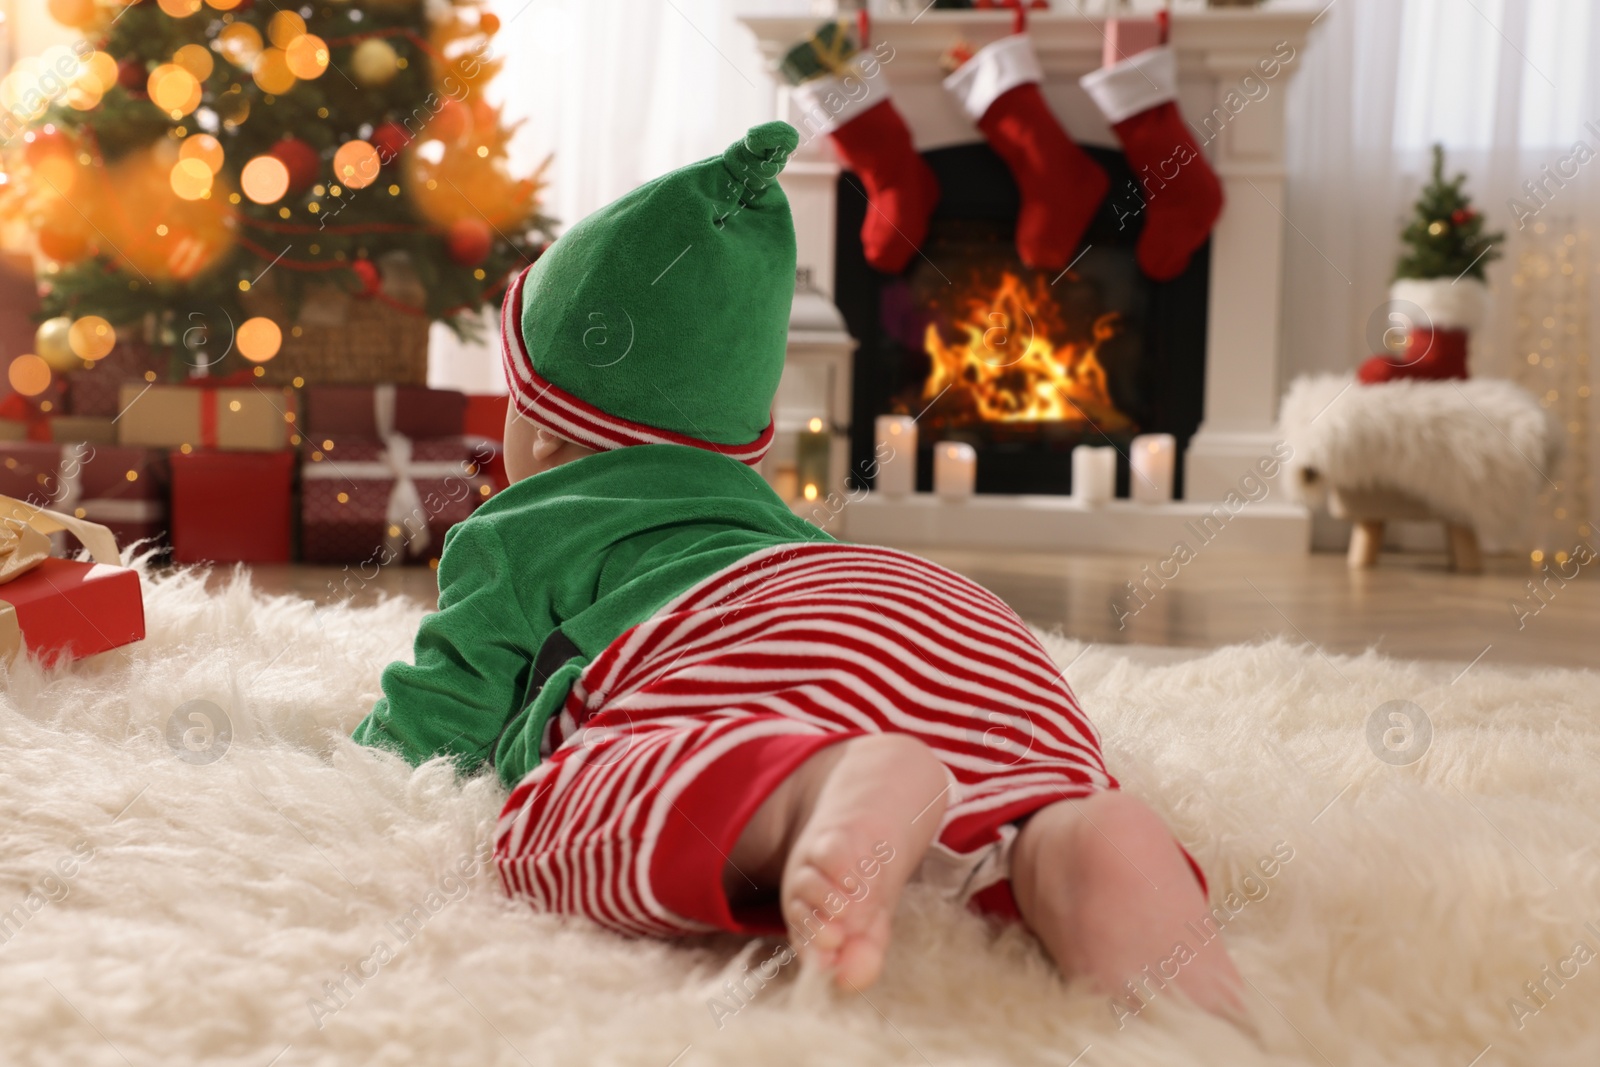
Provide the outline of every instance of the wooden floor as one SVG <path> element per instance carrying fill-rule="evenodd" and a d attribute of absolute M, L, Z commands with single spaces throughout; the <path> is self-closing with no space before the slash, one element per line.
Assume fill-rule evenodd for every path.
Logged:
<path fill-rule="evenodd" d="M 1371 646 L 1396 657 L 1507 665 L 1600 666 L 1600 581 L 1596 562 L 1563 586 L 1552 578 L 1534 599 L 1526 584 L 1537 576 L 1526 559 L 1490 558 L 1484 575 L 1468 576 L 1447 572 L 1442 556 L 1386 554 L 1376 570 L 1351 573 L 1340 555 L 1248 556 L 1200 555 L 1169 580 L 1144 574 L 1149 559 L 1111 556 L 1025 555 L 940 551 L 930 557 L 986 585 L 1032 623 L 1100 643 L 1202 649 L 1278 635 L 1316 646 L 1327 653 L 1358 653 Z M 335 568 L 256 567 L 257 584 L 270 591 L 301 594 L 325 601 L 344 596 L 370 602 L 383 593 L 434 601 L 434 573 L 423 568 L 393 568 L 364 583 Z M 1139 598 L 1130 593 L 1128 582 L 1140 583 Z"/>

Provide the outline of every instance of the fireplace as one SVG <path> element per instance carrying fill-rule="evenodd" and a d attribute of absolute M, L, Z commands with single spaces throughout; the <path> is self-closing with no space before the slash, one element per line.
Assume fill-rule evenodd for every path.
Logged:
<path fill-rule="evenodd" d="M 1182 450 L 1200 425 L 1204 373 L 1209 250 L 1202 248 L 1182 277 L 1153 284 L 1140 273 L 1132 257 L 1141 217 L 1113 192 L 1102 205 L 1073 264 L 1066 271 L 1038 272 L 1021 264 L 1012 239 L 1020 200 L 1008 169 L 991 148 L 981 142 L 925 151 L 943 192 L 922 251 L 900 276 L 883 276 L 865 264 L 858 234 L 868 203 L 854 173 L 840 174 L 836 230 L 836 299 L 850 334 L 858 341 L 853 377 L 851 470 L 869 470 L 875 416 L 888 413 L 919 415 L 918 487 L 931 488 L 932 446 L 941 441 L 966 441 L 978 450 L 978 493 L 1069 493 L 1072 448 L 1079 444 L 1110 444 L 1123 458 L 1133 437 L 1140 432 L 1171 432 Z M 1090 146 L 1086 149 L 1109 174 L 1113 190 L 1129 188 L 1132 175 L 1120 152 Z M 1128 474 L 1124 457 L 1118 476 L 1125 493 Z"/>
<path fill-rule="evenodd" d="M 1293 236 L 1283 216 L 1286 87 L 1302 65 L 1316 10 L 1288 5 L 1174 11 L 1170 41 L 1177 58 L 1179 105 L 1224 187 L 1226 206 L 1210 238 L 1181 278 L 1157 286 L 1140 276 L 1130 256 L 1140 221 L 1116 225 L 1132 204 L 1117 140 L 1077 79 L 1101 65 L 1106 27 L 1064 3 L 1029 15 L 1029 29 L 1044 75 L 1041 90 L 1064 127 L 1111 175 L 1111 193 L 1068 276 L 1039 278 L 1016 262 L 1012 233 L 1017 207 L 1014 181 L 942 82 L 941 58 L 958 41 L 976 49 L 1012 31 L 1011 12 L 929 9 L 915 16 L 880 15 L 871 21 L 884 83 L 944 189 L 925 251 L 939 271 L 918 257 L 900 277 L 880 276 L 863 263 L 857 236 L 867 205 L 861 190 L 780 77 L 774 84 L 774 113 L 798 126 L 802 140 L 780 178 L 794 211 L 799 265 L 805 278 L 791 322 L 789 355 L 775 410 L 781 437 L 768 464 L 780 475 L 797 439 L 820 419 L 828 437 L 830 474 L 801 512 L 846 539 L 911 548 L 960 547 L 1025 551 L 1170 552 L 1189 522 L 1201 522 L 1238 493 L 1239 481 L 1273 450 L 1280 387 L 1282 247 Z M 1176 470 L 1180 499 L 1156 504 L 1122 498 L 1094 506 L 1070 497 L 1071 449 L 1080 442 L 1113 443 L 1125 457 L 1133 433 L 1170 432 L 1182 451 Z M 896 410 L 919 416 L 919 489 L 931 487 L 931 441 L 961 439 L 979 448 L 977 495 L 956 501 L 925 491 L 897 497 L 865 491 L 875 479 L 873 418 Z M 1240 512 L 1207 552 L 1304 552 L 1310 544 L 1310 512 L 1278 492 Z M 815 29 L 817 16 L 743 18 L 774 70 L 788 49 Z M 1267 93 L 1242 91 L 1266 55 L 1289 56 Z M 952 399 L 942 388 L 964 374 L 1000 396 Z M 1023 357 L 1014 356 L 1017 325 L 1022 326 Z M 1125 458 L 1118 493 L 1128 492 Z"/>

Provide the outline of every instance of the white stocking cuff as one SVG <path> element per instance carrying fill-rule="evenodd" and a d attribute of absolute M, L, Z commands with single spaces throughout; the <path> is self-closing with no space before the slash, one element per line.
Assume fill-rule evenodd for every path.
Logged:
<path fill-rule="evenodd" d="M 1159 105 L 1176 99 L 1177 74 L 1175 54 L 1169 45 L 1138 53 L 1110 67 L 1103 68 L 1082 77 L 1080 82 L 1112 126 Z"/>
<path fill-rule="evenodd" d="M 863 51 L 850 59 L 841 73 L 812 79 L 792 88 L 791 97 L 797 113 L 795 124 L 806 131 L 817 134 L 831 134 L 877 104 L 889 99 L 889 86 L 882 70 L 882 61 L 869 51 Z"/>
<path fill-rule="evenodd" d="M 957 97 L 967 115 L 975 121 L 980 120 L 996 99 L 1009 90 L 1023 84 L 1036 83 L 1042 81 L 1042 71 L 1028 34 L 1014 34 L 1002 38 L 983 47 L 943 82 L 944 87 Z"/>

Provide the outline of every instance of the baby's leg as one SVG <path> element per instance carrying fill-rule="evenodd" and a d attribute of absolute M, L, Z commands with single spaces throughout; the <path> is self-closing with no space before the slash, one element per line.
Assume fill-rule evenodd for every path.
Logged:
<path fill-rule="evenodd" d="M 1160 817 L 1136 799 L 1119 792 L 1103 792 L 1081 800 L 1058 802 L 1040 810 L 1021 828 L 1013 848 L 1011 882 L 1018 910 L 1065 974 L 1091 976 L 1107 993 L 1122 996 L 1131 980 L 1142 995 L 1149 984 L 1171 982 L 1197 1005 L 1220 1014 L 1240 1014 L 1241 980 L 1219 937 L 1201 940 L 1211 914 L 1185 857 Z"/>
<path fill-rule="evenodd" d="M 807 760 L 770 795 L 743 830 L 732 852 L 724 883 L 735 905 L 752 893 L 777 889 L 792 945 L 803 960 L 830 969 L 840 987 L 866 988 L 880 975 L 888 945 L 892 918 L 903 888 L 920 863 L 944 816 L 949 779 L 944 768 L 923 742 L 902 734 L 860 736 L 828 747 Z"/>

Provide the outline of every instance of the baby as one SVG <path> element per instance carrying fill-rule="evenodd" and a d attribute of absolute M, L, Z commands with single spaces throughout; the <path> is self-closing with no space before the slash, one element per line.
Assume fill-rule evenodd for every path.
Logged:
<path fill-rule="evenodd" d="M 788 124 L 759 125 L 721 155 L 657 178 L 579 223 L 509 287 L 503 310 L 504 357 L 513 401 L 506 427 L 506 467 L 514 484 L 449 532 L 439 570 L 439 609 L 421 624 L 413 664 L 394 663 L 383 674 L 384 695 L 354 735 L 417 762 L 446 755 L 465 772 L 490 761 L 511 793 L 496 828 L 495 859 L 506 892 L 544 911 L 581 915 L 629 935 L 786 934 L 803 961 L 860 990 L 882 971 L 898 897 L 914 876 L 978 911 L 1026 923 L 1065 973 L 1086 975 L 1111 993 L 1191 941 L 1210 919 L 1201 872 L 1151 809 L 1121 792 L 1103 764 L 1098 738 L 1045 649 L 1007 605 L 973 582 L 904 552 L 839 543 L 795 515 L 752 468 L 772 441 L 770 408 L 783 364 L 796 254 L 788 203 L 775 179 L 798 140 Z M 1176 988 L 1211 1011 L 1235 1011 L 1239 978 L 1218 938 L 1181 955 Z"/>

